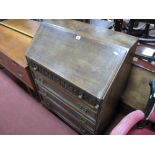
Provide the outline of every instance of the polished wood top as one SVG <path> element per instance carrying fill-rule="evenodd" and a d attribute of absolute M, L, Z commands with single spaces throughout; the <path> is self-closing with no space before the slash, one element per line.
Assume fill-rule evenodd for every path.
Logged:
<path fill-rule="evenodd" d="M 10 19 L 12 20 L 6 20 L 1 22 L 0 25 L 0 52 L 2 52 L 6 55 L 12 60 L 13 60 L 24 68 L 27 67 L 27 62 L 25 57 L 25 53 L 32 40 L 32 35 L 33 37 L 37 30 L 39 25 L 40 24 L 35 21 L 27 20 L 16 20 Z M 2 24 L 3 22 L 3 26 Z M 5 23 L 5 27 L 4 25 Z"/>
<path fill-rule="evenodd" d="M 58 26 L 54 24 L 49 24 L 45 23 L 41 25 L 30 46 L 27 53 L 26 52 L 27 57 L 37 62 L 46 68 L 55 73 L 67 81 L 87 92 L 97 98 L 102 99 L 106 93 L 109 87 L 120 68 L 130 49 L 137 41 L 137 38 L 125 34 L 121 34 L 114 31 L 106 30 L 98 30 L 91 26 L 87 24 L 84 25 L 84 27 L 78 23 L 80 30 L 74 29 L 69 29 L 67 25 L 67 27 Z M 63 22 L 67 22 L 63 20 L 61 24 L 64 25 Z M 111 36 L 108 35 L 111 34 Z"/>
<path fill-rule="evenodd" d="M 24 34 L 30 36 L 30 37 L 34 37 L 34 36 L 36 32 L 39 27 L 40 23 L 36 21 L 24 19 L 8 19 L 10 20 L 5 20 L 0 22 L 0 24 L 1 24 L 12 29 Z"/>

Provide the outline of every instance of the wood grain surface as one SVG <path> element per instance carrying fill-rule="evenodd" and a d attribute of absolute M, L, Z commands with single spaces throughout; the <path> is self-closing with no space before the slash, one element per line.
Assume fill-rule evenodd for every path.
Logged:
<path fill-rule="evenodd" d="M 102 99 L 113 80 L 118 71 L 127 55 L 130 47 L 136 43 L 137 39 L 133 37 L 123 34 L 117 33 L 113 31 L 112 32 L 107 30 L 103 31 L 99 31 L 95 34 L 82 32 L 83 31 L 73 31 L 70 29 L 65 28 L 50 24 L 42 24 L 30 47 L 28 51 L 27 56 L 42 64 L 42 65 L 66 80 L 77 86 L 83 90 L 89 93 L 99 99 Z M 108 33 L 112 35 L 111 37 L 107 35 Z M 130 37 L 130 41 L 124 41 L 129 39 Z M 125 43 L 121 42 L 122 39 Z M 123 46 L 120 45 L 123 44 Z"/>
<path fill-rule="evenodd" d="M 25 53 L 27 49 L 32 41 L 32 38 L 36 32 L 39 26 L 39 23 L 35 21 L 29 20 L 16 20 L 12 19 L 10 20 L 5 20 L 1 22 L 0 23 L 0 63 L 10 72 L 15 76 L 29 87 L 29 88 L 34 89 L 27 69 L 27 62 L 25 57 Z"/>
<path fill-rule="evenodd" d="M 17 31 L 24 34 L 29 36 L 30 37 L 34 37 L 34 36 L 36 32 L 39 27 L 40 23 L 36 21 L 25 19 L 8 19 L 10 20 L 5 20 L 0 22 L 0 24 L 5 25 L 3 26 L 9 27 L 9 28 Z"/>
<path fill-rule="evenodd" d="M 11 29 L 6 27 L 2 25 L 0 25 L 0 51 L 6 55 L 11 59 L 15 61 L 17 63 L 25 68 L 27 65 L 27 63 L 25 57 L 25 52 L 28 47 L 30 44 L 32 40 L 32 38 L 24 35 Z"/>

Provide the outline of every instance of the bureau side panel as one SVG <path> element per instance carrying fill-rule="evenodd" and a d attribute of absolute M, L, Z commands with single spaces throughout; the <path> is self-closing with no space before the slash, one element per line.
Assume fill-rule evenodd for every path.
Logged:
<path fill-rule="evenodd" d="M 99 134 L 104 131 L 111 121 L 113 117 L 116 112 L 116 107 L 117 109 L 118 102 L 122 93 L 125 88 L 128 78 L 129 75 L 132 67 L 132 64 L 131 64 L 134 53 L 136 47 L 136 43 L 130 50 L 123 63 L 114 80 L 111 84 L 110 88 L 107 93 L 105 97 L 101 106 L 98 114 L 96 130 L 96 134 Z"/>

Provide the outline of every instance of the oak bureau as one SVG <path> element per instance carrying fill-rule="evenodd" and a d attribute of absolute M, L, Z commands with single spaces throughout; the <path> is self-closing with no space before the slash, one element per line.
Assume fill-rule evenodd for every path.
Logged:
<path fill-rule="evenodd" d="M 105 129 L 113 115 L 119 98 L 125 86 L 131 67 L 131 62 L 137 41 L 137 38 L 121 33 L 110 30 L 100 28 L 87 24 L 76 21 L 68 20 L 54 20 L 50 23 L 44 23 L 40 25 L 40 27 L 26 53 L 26 57 L 42 104 L 56 114 L 77 131 L 82 134 L 100 134 Z"/>

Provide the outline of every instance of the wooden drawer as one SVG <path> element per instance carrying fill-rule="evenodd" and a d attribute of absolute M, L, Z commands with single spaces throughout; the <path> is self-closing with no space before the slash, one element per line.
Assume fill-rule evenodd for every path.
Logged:
<path fill-rule="evenodd" d="M 76 119 L 72 119 L 66 110 L 67 109 L 61 108 L 60 109 L 60 105 L 59 105 L 51 99 L 43 98 L 42 96 L 42 103 L 46 108 L 50 110 L 56 114 L 67 123 L 78 132 L 82 134 L 89 134 L 87 135 L 92 134 L 94 134 L 94 131 L 93 133 L 89 131 L 85 128 L 81 126 L 78 124 L 77 125 L 77 121 L 74 120 Z"/>
<path fill-rule="evenodd" d="M 61 96 L 60 96 L 54 91 L 49 92 L 46 88 L 42 86 L 38 86 L 39 92 L 44 95 L 44 96 L 49 98 L 53 98 L 57 99 L 58 102 L 56 103 L 59 103 L 67 110 L 74 115 L 76 115 L 76 117 L 81 118 L 82 118 L 86 121 L 84 122 L 87 122 L 89 127 L 90 126 L 93 128 L 96 123 L 97 122 L 93 121 L 87 117 L 85 117 L 85 115 L 81 113 L 67 103 L 65 99 Z"/>
<path fill-rule="evenodd" d="M 52 94 L 48 92 L 43 88 L 39 88 L 39 92 L 42 99 L 42 103 L 49 109 L 55 113 L 65 121 L 68 123 L 81 133 L 82 130 L 83 134 L 94 134 L 95 128 L 95 124 L 94 124 L 89 120 L 83 116 L 79 113 L 74 111 L 69 107 L 59 98 L 53 94 Z"/>
<path fill-rule="evenodd" d="M 98 109 L 99 104 L 103 103 L 102 102 L 102 100 L 99 100 L 95 97 L 91 95 L 85 91 L 77 87 L 56 74 L 51 72 L 46 68 L 42 66 L 34 61 L 30 59 L 27 59 L 28 63 L 30 67 L 30 70 L 35 73 L 36 72 L 41 74 L 39 75 L 46 77 L 46 79 L 50 80 L 51 82 L 56 83 L 59 87 L 63 88 L 63 90 L 76 98 L 78 98 L 85 103 L 87 103 L 87 105 L 89 105 L 94 108 L 95 106 L 95 109 Z"/>
<path fill-rule="evenodd" d="M 0 63 L 9 71 L 15 76 L 29 87 L 32 89 L 34 89 L 33 86 L 32 82 L 28 73 L 27 68 L 25 68 L 21 66 L 14 61 L 8 58 L 7 56 L 0 52 Z"/>
<path fill-rule="evenodd" d="M 45 87 L 51 92 L 57 92 L 57 95 L 63 99 L 69 106 L 75 109 L 81 113 L 86 117 L 90 119 L 94 122 L 96 122 L 97 113 L 98 111 L 97 107 L 94 106 L 94 107 L 89 104 L 86 102 L 77 98 L 74 96 L 69 92 L 68 92 L 62 88 L 60 87 L 55 83 L 39 73 L 39 72 L 35 71 L 37 72 L 34 72 L 33 74 L 35 77 L 35 83 L 36 81 L 37 85 L 41 85 Z"/>

